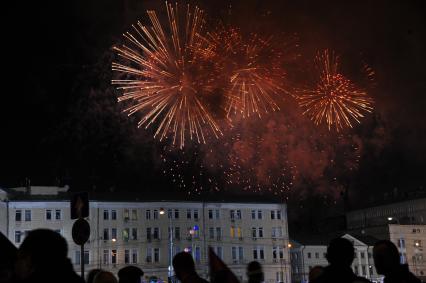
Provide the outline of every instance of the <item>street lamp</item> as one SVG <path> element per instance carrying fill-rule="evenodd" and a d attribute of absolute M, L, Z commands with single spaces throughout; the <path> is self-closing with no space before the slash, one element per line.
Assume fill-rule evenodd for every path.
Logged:
<path fill-rule="evenodd" d="M 172 221 L 171 216 L 173 215 L 168 215 L 169 221 L 169 229 L 168 227 L 169 233 L 169 257 L 168 276 L 168 282 L 172 283 L 173 281 L 173 268 L 172 264 L 173 254 L 173 240 Z M 160 208 L 159 214 L 164 216 L 165 212 L 164 208 Z"/>

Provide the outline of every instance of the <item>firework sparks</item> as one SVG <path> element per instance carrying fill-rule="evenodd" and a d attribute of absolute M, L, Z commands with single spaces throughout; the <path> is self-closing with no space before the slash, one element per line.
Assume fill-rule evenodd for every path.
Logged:
<path fill-rule="evenodd" d="M 308 91 L 304 91 L 298 98 L 300 106 L 304 109 L 304 113 L 317 125 L 325 122 L 330 130 L 334 126 L 338 132 L 346 126 L 352 127 L 353 120 L 360 124 L 360 119 L 364 117 L 364 112 L 371 112 L 373 109 L 372 105 L 373 101 L 364 90 L 358 88 L 348 79 L 339 72 L 339 57 L 326 50 L 316 56 L 316 63 L 320 73 L 319 80 L 314 90 Z"/>
<path fill-rule="evenodd" d="M 226 76 L 225 81 L 228 81 L 228 85 L 224 87 L 226 100 L 225 110 L 228 118 L 233 114 L 241 114 L 245 118 L 256 113 L 260 118 L 263 113 L 280 110 L 277 99 L 281 94 L 286 92 L 283 87 L 283 83 L 285 79 L 285 73 L 283 69 L 279 64 L 281 63 L 282 52 L 275 49 L 273 43 L 273 37 L 265 38 L 252 33 L 247 39 L 244 39 L 240 31 L 235 28 L 227 28 L 223 27 L 214 32 L 208 33 L 208 40 L 214 47 L 210 48 L 219 57 L 216 61 L 220 64 L 225 64 L 221 68 Z"/>
<path fill-rule="evenodd" d="M 112 63 L 112 69 L 126 78 L 111 81 L 124 94 L 117 101 L 133 101 L 132 105 L 125 109 L 129 116 L 139 112 L 143 115 L 137 126 L 147 128 L 154 124 L 157 125 L 154 136 L 162 140 L 171 136 L 174 144 L 179 144 L 179 148 L 183 148 L 187 137 L 200 143 L 206 143 L 206 127 L 216 138 L 221 134 L 221 130 L 203 102 L 203 95 L 213 90 L 210 72 L 204 68 L 206 60 L 210 55 L 208 48 L 208 44 L 202 36 L 204 20 L 204 12 L 196 7 L 192 12 L 188 5 L 182 19 L 178 16 L 183 13 L 178 13 L 179 8 L 177 3 L 175 7 L 166 2 L 168 21 L 168 29 L 164 29 L 155 11 L 146 11 L 153 26 L 146 26 L 139 22 L 133 26 L 133 33 L 128 32 L 123 35 L 129 44 L 113 48 L 123 63 Z"/>

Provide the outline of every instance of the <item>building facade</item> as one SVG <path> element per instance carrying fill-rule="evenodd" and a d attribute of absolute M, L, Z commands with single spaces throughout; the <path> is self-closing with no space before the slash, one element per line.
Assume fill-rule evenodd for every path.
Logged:
<path fill-rule="evenodd" d="M 312 238 L 308 241 L 291 241 L 291 251 L 290 255 L 291 259 L 292 282 L 299 283 L 309 282 L 309 273 L 312 268 L 316 266 L 320 266 L 324 267 L 328 265 L 326 255 L 328 243 L 331 238 L 326 240 L 325 238 L 317 239 Z M 353 243 L 355 252 L 355 257 L 352 264 L 352 268 L 355 274 L 366 278 L 374 282 L 383 282 L 382 276 L 378 275 L 374 267 L 374 263 L 372 255 L 374 240 L 368 237 L 353 236 L 349 234 L 345 234 L 340 237 L 345 238 Z"/>
<path fill-rule="evenodd" d="M 390 240 L 397 246 L 400 253 L 401 263 L 405 263 L 408 264 L 410 271 L 423 280 L 426 280 L 426 255 L 424 252 L 424 246 L 422 246 L 426 244 L 426 225 L 409 225 L 389 224 L 389 230 Z"/>
<path fill-rule="evenodd" d="M 389 233 L 388 226 L 389 224 L 420 225 L 426 225 L 426 198 L 421 198 L 406 201 L 377 206 L 351 211 L 346 213 L 347 230 L 356 233 L 363 233 L 374 236 L 379 239 L 389 239 Z"/>
<path fill-rule="evenodd" d="M 290 282 L 290 269 L 286 204 L 279 203 L 203 202 L 179 201 L 113 201 L 113 193 L 111 199 L 90 200 L 90 210 L 88 219 L 91 229 L 90 239 L 85 245 L 84 254 L 85 270 L 100 268 L 117 273 L 119 269 L 127 265 L 137 265 L 144 270 L 146 278 L 156 277 L 163 281 L 167 281 L 171 255 L 184 251 L 192 253 L 199 275 L 208 279 L 208 247 L 212 247 L 217 254 L 233 271 L 242 282 L 246 280 L 246 264 L 254 260 L 259 261 L 263 266 L 266 282 Z M 76 271 L 80 270 L 81 248 L 73 243 L 71 233 L 73 222 L 70 218 L 70 203 L 68 198 L 61 196 L 67 191 L 63 188 L 30 187 L 32 188 L 8 189 L 9 196 L 18 191 L 19 197 L 4 197 L 0 203 L 1 214 L 0 229 L 16 246 L 20 245 L 29 231 L 38 228 L 48 228 L 56 231 L 66 238 L 69 246 L 69 257 L 75 266 Z"/>

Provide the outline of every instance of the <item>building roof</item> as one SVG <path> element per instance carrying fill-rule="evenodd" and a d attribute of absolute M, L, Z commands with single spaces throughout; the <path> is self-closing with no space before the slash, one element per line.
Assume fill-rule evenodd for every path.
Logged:
<path fill-rule="evenodd" d="M 157 202 L 176 201 L 195 202 L 240 203 L 263 203 L 280 204 L 284 203 L 283 200 L 275 196 L 267 195 L 251 194 L 212 193 L 208 194 L 196 195 L 191 195 L 184 191 L 166 192 L 158 192 L 154 190 L 145 190 L 138 192 L 126 192 L 120 191 L 100 192 L 88 191 L 90 201 L 126 202 Z M 42 189 L 43 187 L 37 187 L 37 190 L 31 190 L 32 187 L 26 188 L 9 188 L 4 190 L 8 193 L 7 198 L 12 201 L 66 201 L 70 200 L 73 193 L 79 191 L 77 190 L 73 191 L 59 187 L 54 191 L 54 187 L 44 187 L 45 189 L 51 193 L 44 193 Z"/>

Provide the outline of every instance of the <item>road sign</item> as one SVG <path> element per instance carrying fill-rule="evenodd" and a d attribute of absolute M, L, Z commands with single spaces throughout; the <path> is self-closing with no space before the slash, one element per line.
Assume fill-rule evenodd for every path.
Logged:
<path fill-rule="evenodd" d="M 74 241 L 77 245 L 82 245 L 87 242 L 90 236 L 90 226 L 88 222 L 84 219 L 80 218 L 74 222 L 72 229 L 72 237 Z"/>

